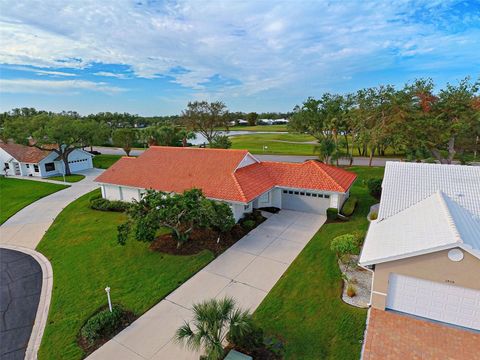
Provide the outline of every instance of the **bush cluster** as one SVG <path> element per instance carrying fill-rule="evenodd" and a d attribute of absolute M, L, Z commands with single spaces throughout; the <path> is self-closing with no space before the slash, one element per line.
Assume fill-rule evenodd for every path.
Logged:
<path fill-rule="evenodd" d="M 242 227 L 247 230 L 249 231 L 255 228 L 256 222 L 253 220 L 246 220 L 242 222 Z"/>
<path fill-rule="evenodd" d="M 358 202 L 358 198 L 354 196 L 350 196 L 345 202 L 342 208 L 341 213 L 346 216 L 351 216 L 353 213 L 355 209 Z"/>
<path fill-rule="evenodd" d="M 112 312 L 107 309 L 101 311 L 90 317 L 82 328 L 80 334 L 83 339 L 90 345 L 91 345 L 100 339 L 107 338 L 114 334 L 121 326 L 126 313 L 119 305 L 112 305 Z"/>
<path fill-rule="evenodd" d="M 384 179 L 378 178 L 372 178 L 367 181 L 367 185 L 370 195 L 371 195 L 377 199 L 380 199 L 381 195 L 382 187 L 382 180 Z"/>
<path fill-rule="evenodd" d="M 357 247 L 357 242 L 354 235 L 352 234 L 346 234 L 335 237 L 331 242 L 331 247 L 330 245 L 331 250 L 336 252 L 339 256 L 346 254 L 350 254 L 354 253 Z"/>
<path fill-rule="evenodd" d="M 327 211 L 327 219 L 330 220 L 336 220 L 338 217 L 338 209 L 334 208 L 328 208 Z"/>
<path fill-rule="evenodd" d="M 90 208 L 95 210 L 106 211 L 123 212 L 127 210 L 130 205 L 129 203 L 121 201 L 113 201 L 106 199 L 99 197 L 101 198 L 98 198 L 90 199 Z"/>

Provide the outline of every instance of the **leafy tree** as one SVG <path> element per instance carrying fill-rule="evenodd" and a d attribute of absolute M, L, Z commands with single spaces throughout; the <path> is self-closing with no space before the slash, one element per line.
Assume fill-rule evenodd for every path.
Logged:
<path fill-rule="evenodd" d="M 210 144 L 210 147 L 213 148 L 227 149 L 231 148 L 232 144 L 232 143 L 228 136 L 226 135 L 217 135 Z"/>
<path fill-rule="evenodd" d="M 235 306 L 235 301 L 231 298 L 218 299 L 207 300 L 201 303 L 194 304 L 192 308 L 194 316 L 192 322 L 187 322 L 176 331 L 176 341 L 191 350 L 196 351 L 204 350 L 208 360 L 216 360 L 223 359 L 225 352 L 223 345 L 229 336 L 239 339 L 248 334 L 252 331 L 253 323 L 251 315 L 247 310 L 241 310 Z"/>
<path fill-rule="evenodd" d="M 205 198 L 200 190 L 195 189 L 185 191 L 183 194 L 172 194 L 150 190 L 144 195 L 140 201 L 135 201 L 127 211 L 129 218 L 127 222 L 119 227 L 118 240 L 120 244 L 124 244 L 132 228 L 135 230 L 135 238 L 139 241 L 154 241 L 157 230 L 163 227 L 169 228 L 176 239 L 178 248 L 188 240 L 191 232 L 196 226 L 201 227 L 219 226 L 220 221 L 219 216 L 226 216 L 223 220 L 225 222 L 224 226 L 231 223 L 233 216 L 232 212 L 228 213 L 224 209 L 219 206 L 211 204 L 213 201 Z"/>
<path fill-rule="evenodd" d="M 258 116 L 259 115 L 255 112 L 250 112 L 252 113 L 248 113 L 247 116 L 248 125 L 253 126 L 255 126 L 257 122 Z"/>
<path fill-rule="evenodd" d="M 113 143 L 114 145 L 122 148 L 125 152 L 128 157 L 130 153 L 134 143 L 136 139 L 136 132 L 134 129 L 130 128 L 119 128 L 114 131 L 112 137 Z"/>
<path fill-rule="evenodd" d="M 441 164 L 450 164 L 457 153 L 462 153 L 466 150 L 473 150 L 476 145 L 477 139 L 480 133 L 480 109 L 477 105 L 480 81 L 472 82 L 469 78 L 465 78 L 456 85 L 449 84 L 436 95 L 433 92 L 434 85 L 432 81 L 423 79 L 417 80 L 413 85 L 407 86 L 405 90 L 411 97 L 411 103 L 408 114 L 404 122 L 400 124 L 398 130 L 403 136 L 405 142 L 409 147 L 420 150 L 426 148 Z"/>
<path fill-rule="evenodd" d="M 142 141 L 150 146 L 154 145 L 169 146 L 178 147 L 183 146 L 187 146 L 187 141 L 195 138 L 195 133 L 186 130 L 177 126 L 169 124 L 170 125 L 163 125 L 159 127 L 150 127 L 139 131 L 139 135 Z"/>
<path fill-rule="evenodd" d="M 68 161 L 69 156 L 75 149 L 83 147 L 94 135 L 95 128 L 90 126 L 90 123 L 71 116 L 64 115 L 50 114 L 43 112 L 32 116 L 22 117 L 24 116 L 14 117 L 6 120 L 4 126 L 4 137 L 8 139 L 12 139 L 18 143 L 36 147 L 43 150 L 54 151 L 63 162 L 66 176 L 71 173 Z"/>
<path fill-rule="evenodd" d="M 197 101 L 193 102 L 189 102 L 186 109 L 182 113 L 182 123 L 186 126 L 188 130 L 197 131 L 206 138 L 209 144 L 219 135 L 221 134 L 222 129 L 228 129 L 230 120 L 228 114 L 228 110 L 226 106 L 223 102 L 219 101 L 209 103 L 205 101 Z"/>

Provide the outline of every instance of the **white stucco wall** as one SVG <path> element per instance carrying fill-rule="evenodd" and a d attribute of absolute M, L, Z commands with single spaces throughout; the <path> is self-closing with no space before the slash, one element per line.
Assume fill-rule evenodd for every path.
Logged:
<path fill-rule="evenodd" d="M 229 204 L 232 210 L 233 214 L 234 217 L 237 222 L 242 218 L 245 213 L 251 213 L 253 210 L 253 203 L 249 203 L 248 208 L 244 208 L 247 206 L 243 204 L 231 203 Z"/>

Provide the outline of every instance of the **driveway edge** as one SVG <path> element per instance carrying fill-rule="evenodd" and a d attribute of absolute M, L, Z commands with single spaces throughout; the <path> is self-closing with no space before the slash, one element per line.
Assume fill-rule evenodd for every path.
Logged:
<path fill-rule="evenodd" d="M 34 250 L 23 247 L 5 244 L 1 244 L 0 248 L 18 251 L 31 256 L 38 262 L 42 270 L 42 288 L 38 306 L 34 323 L 25 355 L 25 360 L 36 360 L 38 351 L 40 346 L 47 320 L 53 285 L 53 272 L 52 267 L 48 259 L 42 254 Z"/>

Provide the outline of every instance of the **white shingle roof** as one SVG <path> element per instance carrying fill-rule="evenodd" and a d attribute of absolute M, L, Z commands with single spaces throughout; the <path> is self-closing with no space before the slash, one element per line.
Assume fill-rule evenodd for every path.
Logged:
<path fill-rule="evenodd" d="M 478 219 L 480 219 L 480 167 L 475 166 L 447 165 L 419 163 L 387 162 L 385 170 L 385 174 L 382 186 L 382 197 L 378 217 L 379 220 L 387 218 L 411 206 L 428 197 L 432 194 L 440 190 L 463 207 L 468 210 Z"/>
<path fill-rule="evenodd" d="M 360 264 L 365 266 L 454 247 L 460 247 L 480 258 L 480 168 L 474 167 L 427 164 L 393 163 L 388 162 L 385 173 L 379 215 L 379 220 L 371 223 L 360 257 Z"/>

